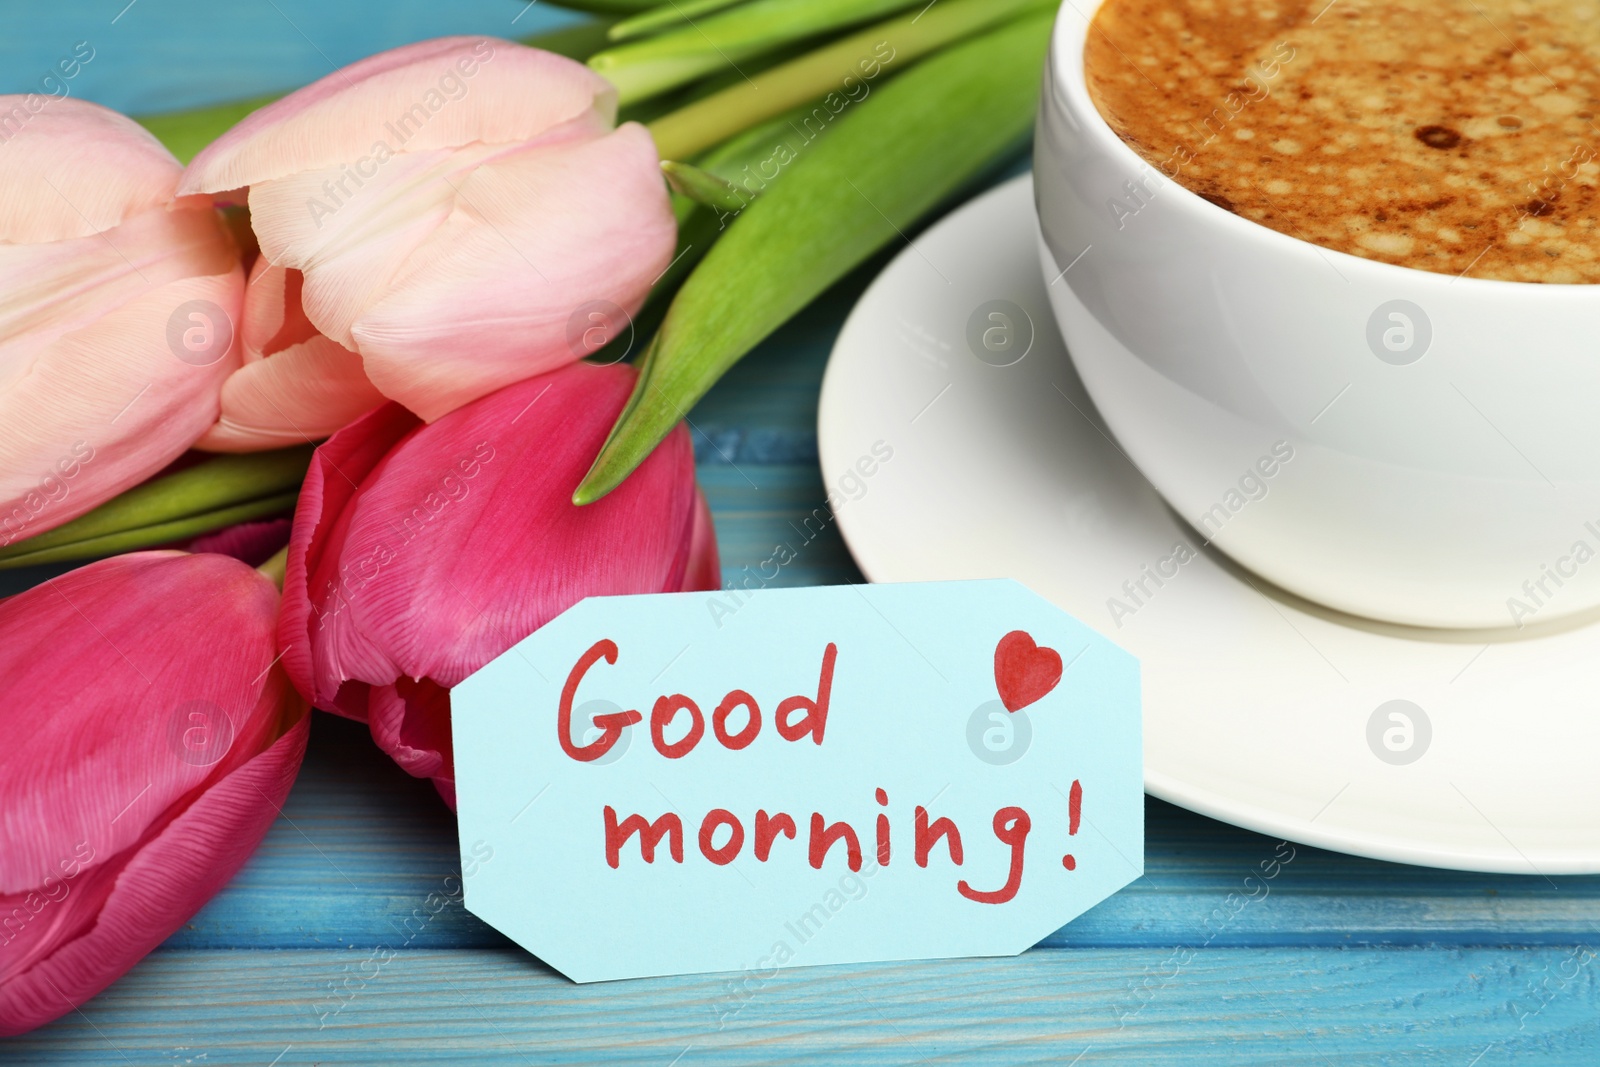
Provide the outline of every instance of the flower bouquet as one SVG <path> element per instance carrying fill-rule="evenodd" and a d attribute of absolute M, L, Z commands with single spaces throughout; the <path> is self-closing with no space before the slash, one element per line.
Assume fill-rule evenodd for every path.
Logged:
<path fill-rule="evenodd" d="M 364 59 L 283 97 L 135 120 L 66 95 L 0 96 L 0 568 L 24 569 L 33 587 L 0 602 L 0 985 L 0 1035 L 33 1029 L 97 994 L 187 920 L 241 867 L 276 817 L 301 763 L 311 706 L 366 722 L 378 747 L 454 804 L 449 689 L 585 596 L 715 589 L 721 582 L 711 514 L 696 484 L 687 413 L 726 370 L 819 294 L 1015 150 L 1030 134 L 1053 2 L 1006 0 L 568 0 L 594 18 L 526 42 L 464 36 L 424 41 Z"/>

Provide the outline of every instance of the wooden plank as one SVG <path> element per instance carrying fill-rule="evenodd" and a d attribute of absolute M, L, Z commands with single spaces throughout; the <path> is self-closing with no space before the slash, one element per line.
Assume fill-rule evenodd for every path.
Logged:
<path fill-rule="evenodd" d="M 746 589 L 863 582 L 841 539 L 816 466 L 764 466 L 702 463 L 699 469 L 699 480 L 712 507 L 721 556 L 724 585 Z"/>
<path fill-rule="evenodd" d="M 1048 939 L 1046 945 L 1083 948 L 1399 945 L 1474 946 L 1599 944 L 1600 877 L 1540 878 L 1449 872 L 1364 860 L 1304 847 L 1283 850 L 1275 841 L 1148 799 L 1146 876 Z M 453 820 L 427 784 L 409 778 L 378 753 L 359 724 L 319 713 L 305 767 L 281 818 L 258 853 L 228 887 L 167 943 L 165 950 L 371 946 L 392 942 L 432 892 L 448 891 L 459 871 Z M 455 904 L 434 916 L 410 939 L 414 948 L 502 947 L 506 940 Z"/>
<path fill-rule="evenodd" d="M 747 1065 L 873 1063 L 1309 1065 L 1395 1063 L 1465 1067 L 1527 1062 L 1591 1064 L 1600 1059 L 1600 991 L 1591 954 L 1575 956 L 1565 948 L 1520 948 L 1429 951 L 1410 949 L 1209 949 L 1175 964 L 1165 950 L 1035 950 L 1016 958 L 840 967 L 575 985 L 515 951 L 271 951 L 157 953 L 84 1009 L 6 1046 L 0 1056 L 36 1066 L 153 1063 L 293 1065 L 317 1063 Z"/>
<path fill-rule="evenodd" d="M 8 4 L 6 32 L 0 38 L 0 92 L 49 92 L 38 83 L 80 41 L 88 41 L 94 56 L 68 85 L 72 94 L 132 114 L 201 106 L 292 89 L 375 52 L 443 34 L 480 34 L 512 38 L 532 35 L 572 21 L 572 15 L 549 6 L 509 0 L 387 0 L 379 7 L 308 0 L 273 0 L 267 3 L 232 4 L 206 0 L 162 0 L 158 3 L 116 0 L 106 4 Z"/>

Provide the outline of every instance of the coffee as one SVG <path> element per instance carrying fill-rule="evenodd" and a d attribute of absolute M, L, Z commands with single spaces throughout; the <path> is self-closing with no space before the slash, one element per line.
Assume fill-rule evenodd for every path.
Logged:
<path fill-rule="evenodd" d="M 1227 210 L 1283 233 L 1354 255 L 1446 274 L 1527 282 L 1600 283 L 1600 7 L 1585 0 L 1108 0 L 1094 17 L 1085 52 L 1088 88 L 1101 115 L 1154 169 Z"/>

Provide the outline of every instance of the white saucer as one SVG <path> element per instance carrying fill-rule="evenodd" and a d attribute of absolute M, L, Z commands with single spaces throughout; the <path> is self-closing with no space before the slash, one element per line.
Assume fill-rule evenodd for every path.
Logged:
<path fill-rule="evenodd" d="M 834 348 L 821 393 L 820 458 L 843 535 L 864 574 L 876 583 L 1008 576 L 1018 579 L 1139 656 L 1143 669 L 1147 791 L 1183 807 L 1279 837 L 1377 858 L 1451 868 L 1529 874 L 1600 873 L 1600 622 L 1487 634 L 1410 630 L 1334 614 L 1275 589 L 1216 554 L 1162 502 L 1108 436 L 1083 391 L 1053 323 L 1040 270 L 1030 179 L 1023 177 L 977 199 L 924 234 L 883 272 L 854 309 Z M 968 344 L 969 320 L 981 307 L 980 330 L 992 326 L 985 303 L 1010 300 L 1032 320 L 1032 349 L 1011 367 L 981 361 Z M 1159 587 L 1148 577 L 1136 603 L 1124 590 L 1181 544 L 1196 554 Z M 1114 618 L 1107 602 L 1115 596 L 1133 611 Z"/>

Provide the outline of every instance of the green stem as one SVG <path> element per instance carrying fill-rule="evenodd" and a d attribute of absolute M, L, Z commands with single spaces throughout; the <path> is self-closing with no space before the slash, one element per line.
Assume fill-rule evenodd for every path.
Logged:
<path fill-rule="evenodd" d="M 922 4 L 922 0 L 754 0 L 650 38 L 624 43 L 590 57 L 589 65 L 616 85 L 622 104 L 631 104 L 730 68 L 743 80 L 746 75 L 739 64 L 798 43 L 814 41 L 854 26 L 860 26 Z"/>
<path fill-rule="evenodd" d="M 259 572 L 272 581 L 281 593 L 285 581 L 288 550 L 288 546 L 286 545 L 266 561 L 256 568 Z"/>
<path fill-rule="evenodd" d="M 847 77 L 870 83 L 874 64 L 891 70 L 988 27 L 1032 11 L 1055 9 L 1055 0 L 947 0 L 919 14 L 903 16 L 876 25 L 705 98 L 655 120 L 648 127 L 663 158 L 688 159 L 739 132 L 831 92 L 845 93 Z M 885 62 L 879 49 L 887 44 L 893 58 Z"/>
<path fill-rule="evenodd" d="M 218 455 L 131 489 L 70 522 L 0 549 L 0 566 L 19 557 L 32 557 L 44 550 L 101 540 L 111 536 L 160 526 L 297 490 L 311 461 L 312 446 L 243 455 Z M 159 544 L 165 541 L 150 541 L 145 544 Z"/>
<path fill-rule="evenodd" d="M 244 522 L 282 514 L 293 508 L 299 494 L 296 490 L 175 520 L 84 539 L 65 544 L 9 555 L 0 560 L 0 571 L 47 563 L 90 559 L 156 547 L 198 536 Z"/>

